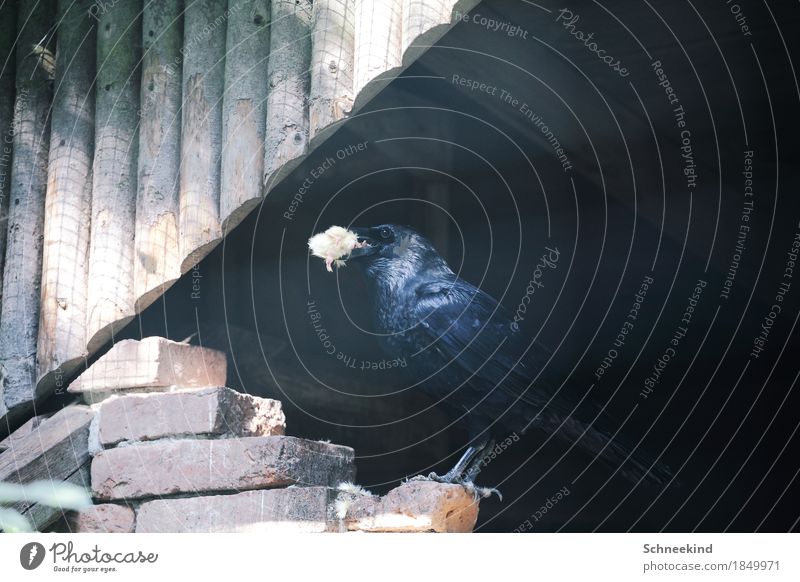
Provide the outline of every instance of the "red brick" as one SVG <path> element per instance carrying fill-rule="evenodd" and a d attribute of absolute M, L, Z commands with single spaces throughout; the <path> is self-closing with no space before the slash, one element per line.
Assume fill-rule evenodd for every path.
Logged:
<path fill-rule="evenodd" d="M 88 509 L 73 513 L 69 518 L 69 530 L 76 533 L 133 533 L 135 528 L 135 517 L 134 512 L 130 507 L 114 504 L 97 504 Z"/>
<path fill-rule="evenodd" d="M 140 340 L 124 340 L 117 343 L 85 371 L 68 387 L 68 391 L 84 393 L 84 399 L 91 401 L 101 400 L 111 392 L 129 390 L 151 390 L 155 388 L 224 386 L 226 382 L 226 358 L 223 352 L 172 341 L 159 337 L 151 337 Z"/>
<path fill-rule="evenodd" d="M 202 435 L 267 436 L 284 434 L 285 418 L 279 401 L 246 395 L 224 387 L 214 387 L 177 392 L 130 395 L 107 400 L 102 404 L 99 414 L 99 441 L 104 446 L 112 446 L 122 441 L 139 440 L 148 440 L 185 435 Z"/>
<path fill-rule="evenodd" d="M 325 487 L 291 487 L 293 488 L 250 491 L 229 495 L 218 495 L 172 499 L 162 499 L 145 502 L 138 508 L 136 533 L 174 532 L 178 533 L 193 532 L 257 532 L 261 533 L 292 532 L 322 532 L 326 530 L 326 509 L 329 493 Z"/>
<path fill-rule="evenodd" d="M 93 459 L 91 470 L 92 489 L 95 497 L 102 500 L 115 500 L 187 493 L 198 493 L 268 488 L 294 484 L 307 485 L 332 485 L 354 478 L 353 450 L 347 447 L 283 436 L 269 436 L 213 440 L 200 439 L 159 441 L 109 449 L 99 452 Z"/>

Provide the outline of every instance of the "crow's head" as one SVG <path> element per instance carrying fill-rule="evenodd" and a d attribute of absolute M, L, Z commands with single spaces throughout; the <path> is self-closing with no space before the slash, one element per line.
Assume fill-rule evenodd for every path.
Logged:
<path fill-rule="evenodd" d="M 364 247 L 353 249 L 349 258 L 364 269 L 368 276 L 378 277 L 405 278 L 424 272 L 441 270 L 449 272 L 447 264 L 427 239 L 411 228 L 392 224 L 384 224 L 379 226 L 364 228 L 350 228 L 357 235 L 359 243 L 366 243 Z"/>

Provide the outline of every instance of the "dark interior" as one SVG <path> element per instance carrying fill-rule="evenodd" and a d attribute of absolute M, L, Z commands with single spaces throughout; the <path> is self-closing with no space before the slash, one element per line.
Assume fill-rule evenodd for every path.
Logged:
<path fill-rule="evenodd" d="M 792 43 L 785 32 L 797 26 L 776 2 L 770 10 L 742 0 L 751 35 L 745 36 L 725 3 L 628 2 L 574 2 L 578 30 L 595 31 L 598 44 L 625 64 L 630 75 L 621 77 L 569 33 L 557 15 L 530 3 L 489 0 L 478 7 L 291 173 L 225 241 L 128 327 L 122 337 L 160 335 L 223 349 L 229 354 L 228 384 L 247 393 L 278 398 L 284 403 L 289 433 L 349 445 L 356 450 L 359 484 L 383 493 L 408 476 L 449 469 L 461 453 L 466 439 L 418 392 L 403 389 L 404 379 L 375 345 L 361 273 L 352 265 L 328 274 L 320 260 L 308 256 L 306 239 L 331 225 L 406 224 L 426 233 L 458 274 L 516 311 L 544 247 L 559 249 L 559 265 L 545 274 L 520 325 L 555 350 L 552 369 L 582 386 L 620 421 L 620 433 L 671 466 L 678 477 L 670 488 L 634 485 L 575 449 L 528 433 L 496 457 L 479 476 L 479 483 L 498 487 L 505 496 L 482 501 L 478 531 L 515 531 L 528 520 L 534 531 L 722 531 L 782 530 L 798 526 L 790 506 L 797 497 L 797 338 L 798 282 L 792 282 L 760 357 L 749 355 L 774 302 L 798 228 L 798 86 L 787 72 Z M 754 203 L 745 244 L 728 297 L 722 296 L 742 220 L 746 151 L 752 151 Z M 677 331 L 698 281 L 706 282 L 684 336 L 653 390 L 643 397 L 644 384 Z M 660 61 L 685 113 L 696 179 L 689 178 L 677 118 L 651 63 Z M 647 275 L 653 279 L 633 329 L 602 376 L 596 377 Z M 519 109 L 526 102 L 562 145 L 569 169 L 557 155 L 551 138 Z M 335 351 L 319 340 L 308 315 L 308 301 L 314 301 Z M 474 15 L 520 26 L 526 35 L 493 31 L 473 20 Z M 497 87 L 495 94 L 458 85 L 461 78 Z M 307 187 L 290 220 L 284 216 L 305 181 Z M 565 486 L 570 494 L 554 505 L 547 501 Z M 360 143 L 367 147 L 353 153 L 345 148 Z"/>

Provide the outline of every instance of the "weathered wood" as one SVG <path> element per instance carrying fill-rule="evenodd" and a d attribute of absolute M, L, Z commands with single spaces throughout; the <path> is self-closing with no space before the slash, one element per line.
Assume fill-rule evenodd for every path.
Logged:
<path fill-rule="evenodd" d="M 437 25 L 449 24 L 451 19 L 451 13 L 457 0 L 403 0 L 403 16 L 402 51 L 405 53 L 416 39 Z"/>
<path fill-rule="evenodd" d="M 43 531 L 55 522 L 63 518 L 70 518 L 73 512 L 66 511 L 59 507 L 54 507 L 39 503 L 23 507 L 17 506 L 16 509 L 22 509 L 22 513 L 30 522 L 32 527 L 38 531 Z M 76 469 L 74 473 L 57 482 L 54 481 L 54 485 L 65 482 L 90 490 L 91 474 L 90 475 L 91 460 L 87 459 L 81 466 Z"/>
<path fill-rule="evenodd" d="M 137 194 L 134 268 L 135 294 L 137 311 L 144 309 L 180 277 L 178 190 L 179 186 L 182 79 L 183 0 L 167 0 L 147 3 L 143 11 L 142 34 L 143 45 Z"/>
<path fill-rule="evenodd" d="M 51 480 L 57 482 L 71 479 L 89 463 L 88 439 L 90 423 L 94 415 L 90 407 L 73 405 L 65 408 L 42 422 L 30 433 L 14 442 L 14 446 L 0 454 L 0 481 L 23 484 L 39 480 Z M 25 502 L 15 504 L 15 509 L 25 512 L 33 504 Z M 48 521 L 40 516 L 36 518 L 40 521 Z M 55 510 L 60 516 L 60 510 Z"/>
<path fill-rule="evenodd" d="M 36 367 L 35 360 L 39 315 L 42 249 L 49 141 L 49 110 L 51 102 L 54 61 L 53 24 L 55 16 L 55 0 L 40 2 L 30 1 L 20 2 L 18 14 L 18 37 L 16 57 L 16 87 L 8 233 L 3 283 L 3 301 L 0 316 L 0 375 L 2 379 L 5 405 L 10 411 L 27 409 L 34 398 Z"/>
<path fill-rule="evenodd" d="M 266 111 L 267 81 L 270 28 L 269 0 L 232 0 L 227 33 L 227 49 L 225 65 L 225 88 L 223 106 L 223 149 L 222 156 L 220 214 L 225 233 L 237 225 L 261 200 L 261 185 L 264 163 L 264 145 L 266 126 Z"/>
<path fill-rule="evenodd" d="M 45 208 L 41 306 L 37 355 L 37 392 L 44 395 L 63 388 L 63 378 L 83 363 L 86 355 L 87 260 L 90 225 L 92 168 L 94 136 L 94 99 L 91 89 L 95 76 L 96 22 L 89 12 L 92 0 L 59 0 L 55 84 L 52 112 L 47 194 Z"/>
<path fill-rule="evenodd" d="M 402 33 L 403 25 L 402 10 L 403 0 L 355 0 L 355 55 L 354 59 L 355 75 L 355 92 L 360 92 L 369 81 L 390 69 L 401 65 L 402 57 Z"/>
<path fill-rule="evenodd" d="M 353 2 L 348 0 L 317 0 L 313 7 L 313 25 L 310 92 L 309 97 L 309 131 L 312 139 L 322 130 L 339 120 L 343 119 L 353 106 L 354 84 L 353 80 L 355 29 Z"/>
<path fill-rule="evenodd" d="M 265 150 L 264 179 L 267 191 L 294 166 L 286 163 L 298 160 L 308 149 L 308 105 L 307 101 L 311 50 L 311 23 L 312 9 L 310 0 L 273 0 L 268 79 L 268 111 Z"/>
<path fill-rule="evenodd" d="M 51 416 L 48 414 L 32 416 L 30 419 L 2 440 L 0 440 L 0 452 L 15 447 L 20 440 L 26 437 L 31 433 L 45 420 Z"/>
<path fill-rule="evenodd" d="M 14 49 L 16 34 L 16 2 L 1 2 L 0 7 L 0 304 L 2 304 L 2 287 L 8 219 L 8 215 L 11 165 L 13 149 L 12 144 L 13 140 L 12 125 L 14 109 L 15 77 L 15 54 Z M 0 418 L 4 415 L 4 407 L 2 393 L 2 387 L 0 383 Z"/>
<path fill-rule="evenodd" d="M 134 313 L 134 228 L 136 197 L 136 158 L 138 146 L 139 63 L 140 59 L 142 4 L 140 0 L 130 0 L 125 2 L 108 3 L 100 13 L 98 23 L 95 145 L 92 198 L 87 327 L 89 351 L 94 351 L 130 320 Z"/>
<path fill-rule="evenodd" d="M 222 143 L 222 101 L 223 97 L 226 26 L 228 15 L 226 0 L 197 0 L 187 4 L 184 17 L 182 138 L 181 147 L 180 204 L 179 229 L 180 234 L 181 272 L 189 270 L 221 240 L 221 230 L 219 220 L 220 186 L 220 162 Z"/>

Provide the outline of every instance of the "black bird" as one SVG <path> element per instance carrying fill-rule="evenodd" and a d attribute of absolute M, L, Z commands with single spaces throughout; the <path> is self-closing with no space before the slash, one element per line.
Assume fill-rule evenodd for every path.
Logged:
<path fill-rule="evenodd" d="M 370 228 L 352 228 L 364 246 L 354 249 L 350 257 L 365 273 L 374 310 L 375 321 L 384 350 L 393 358 L 406 358 L 422 389 L 453 419 L 465 427 L 470 439 L 468 448 L 456 465 L 442 477 L 432 473 L 427 477 L 438 481 L 462 483 L 474 489 L 474 480 L 497 440 L 534 429 L 578 445 L 591 454 L 620 469 L 622 474 L 635 481 L 646 478 L 662 484 L 669 480 L 668 468 L 652 461 L 611 437 L 613 424 L 599 407 L 583 402 L 583 417 L 577 417 L 575 402 L 544 377 L 537 377 L 552 353 L 541 344 L 527 341 L 506 310 L 491 296 L 456 276 L 426 238 L 408 227 L 387 224 Z"/>

